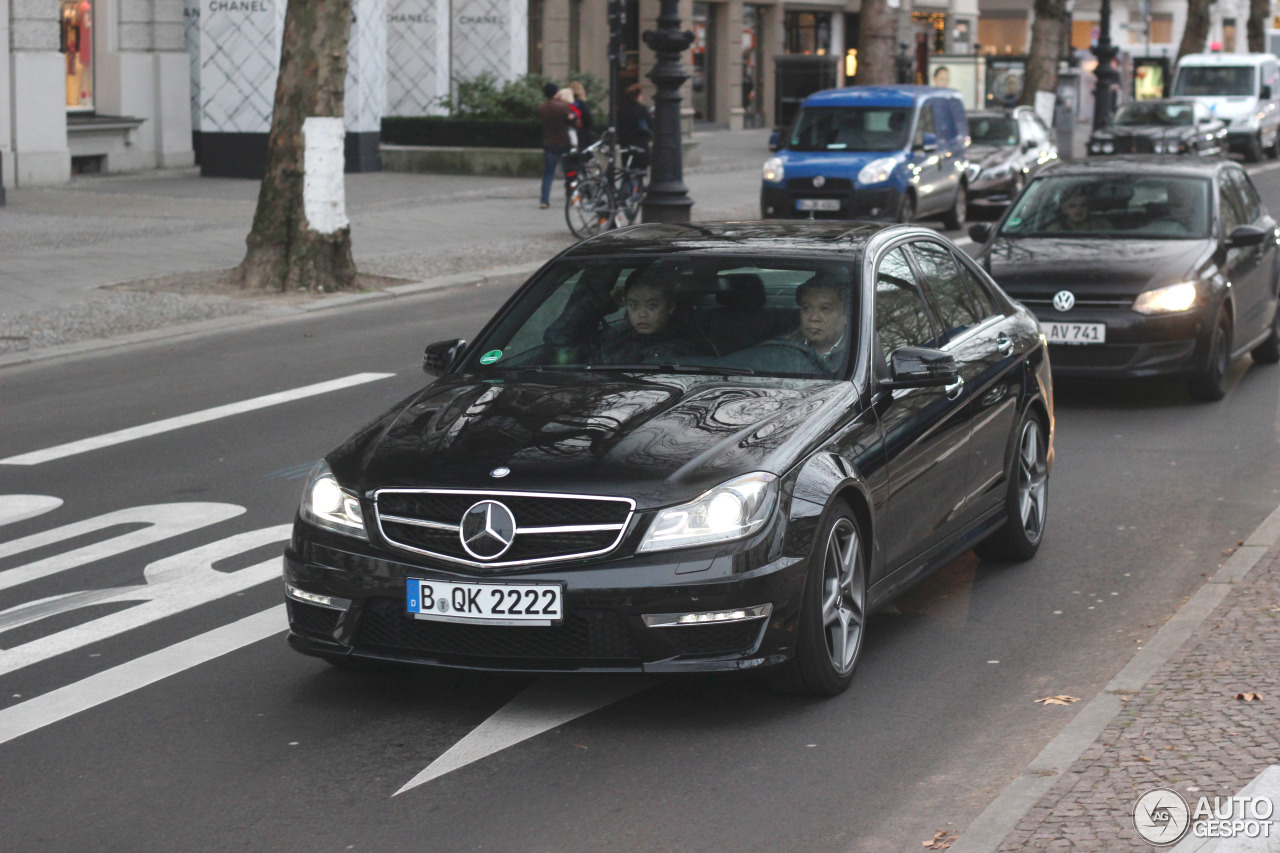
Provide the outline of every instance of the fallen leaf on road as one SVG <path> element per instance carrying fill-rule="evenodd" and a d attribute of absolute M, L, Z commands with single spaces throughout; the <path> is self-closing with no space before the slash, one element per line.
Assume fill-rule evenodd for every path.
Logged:
<path fill-rule="evenodd" d="M 1235 698 L 1246 702 L 1261 701 L 1264 697 L 1260 694 L 1252 692 L 1240 693 L 1236 694 Z"/>
<path fill-rule="evenodd" d="M 936 832 L 932 839 L 922 842 L 924 848 L 932 850 L 941 850 L 948 849 L 957 836 L 947 831 L 941 830 Z"/>
<path fill-rule="evenodd" d="M 1043 705 L 1068 705 L 1080 701 L 1078 697 L 1063 695 L 1056 695 L 1058 696 L 1047 697 L 1040 699 L 1034 701 Z"/>

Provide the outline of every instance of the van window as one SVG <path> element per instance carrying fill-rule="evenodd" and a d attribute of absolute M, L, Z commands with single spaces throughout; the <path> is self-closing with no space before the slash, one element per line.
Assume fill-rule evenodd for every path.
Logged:
<path fill-rule="evenodd" d="M 934 128 L 933 113 L 932 109 L 925 109 L 920 111 L 915 134 L 913 138 L 913 148 L 920 148 L 924 143 L 924 137 L 926 133 L 931 134 L 937 134 Z"/>
<path fill-rule="evenodd" d="M 928 103 L 933 113 L 935 133 L 942 140 L 954 140 L 958 135 L 958 129 L 948 105 L 944 99 L 934 99 Z"/>
<path fill-rule="evenodd" d="M 1173 95 L 1178 96 L 1252 96 L 1256 94 L 1256 83 L 1257 73 L 1255 67 L 1250 65 L 1239 66 L 1183 66 L 1178 70 Z"/>
<path fill-rule="evenodd" d="M 805 151 L 847 150 L 852 151 L 896 151 L 905 148 L 909 122 L 909 109 L 890 107 L 802 107 L 787 147 L 794 150 Z"/>

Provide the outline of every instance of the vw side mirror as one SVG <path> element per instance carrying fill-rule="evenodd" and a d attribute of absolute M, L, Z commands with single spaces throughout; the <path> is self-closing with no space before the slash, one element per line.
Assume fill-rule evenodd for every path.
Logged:
<path fill-rule="evenodd" d="M 989 223 L 977 223 L 970 225 L 968 230 L 968 234 L 973 243 L 982 244 L 988 241 L 992 234 L 992 225 Z"/>
<path fill-rule="evenodd" d="M 881 384 L 892 389 L 906 388 L 935 387 L 953 383 L 959 375 L 957 365 L 953 355 L 940 350 L 922 347 L 907 346 L 898 348 L 891 354 L 889 364 L 890 378 Z"/>
<path fill-rule="evenodd" d="M 429 375 L 439 376 L 447 372 L 458 359 L 467 343 L 461 339 L 454 339 L 432 343 L 425 348 L 423 360 L 423 372 Z"/>
<path fill-rule="evenodd" d="M 1236 248 L 1257 246 L 1262 244 L 1268 236 L 1268 231 L 1253 225 L 1239 225 L 1229 236 L 1227 242 L 1228 248 Z"/>

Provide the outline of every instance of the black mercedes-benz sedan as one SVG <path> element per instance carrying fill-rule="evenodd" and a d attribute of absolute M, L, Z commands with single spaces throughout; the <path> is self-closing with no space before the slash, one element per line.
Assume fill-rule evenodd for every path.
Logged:
<path fill-rule="evenodd" d="M 1132 102 L 1120 109 L 1110 127 L 1097 131 L 1091 136 L 1087 148 L 1089 155 L 1160 154 L 1203 156 L 1224 155 L 1227 150 L 1227 124 L 1213 116 L 1205 105 L 1192 99 L 1163 99 Z"/>
<path fill-rule="evenodd" d="M 1046 165 L 1058 159 L 1058 152 L 1049 129 L 1030 107 L 1017 107 L 1011 111 L 985 110 L 970 112 L 968 117 L 971 140 L 968 152 L 970 166 L 966 172 L 970 214 L 987 214 L 994 218 L 1016 199 L 1029 179 Z"/>
<path fill-rule="evenodd" d="M 439 377 L 353 435 L 316 466 L 304 491 L 284 569 L 292 647 L 338 664 L 374 660 L 507 671 L 761 672 L 784 690 L 833 695 L 847 687 L 859 656 L 869 611 L 974 545 L 992 557 L 1019 560 L 1035 555 L 1045 528 L 1054 425 L 1050 370 L 1038 323 L 954 245 L 927 228 L 832 222 L 745 223 L 635 226 L 595 237 L 560 254 L 526 282 L 471 343 L 448 341 L 427 346 L 424 368 Z"/>
<path fill-rule="evenodd" d="M 1186 378 L 1193 398 L 1213 401 L 1224 397 L 1230 361 L 1249 352 L 1256 363 L 1280 362 L 1280 314 L 1277 309 L 1279 231 L 1244 169 L 1232 162 L 1168 157 L 1116 157 L 1052 166 L 1028 186 L 1022 197 L 996 226 L 974 226 L 969 235 L 983 245 L 977 259 L 1002 287 L 1037 313 L 1052 356 L 1055 375 L 1130 378 L 1165 377 Z"/>

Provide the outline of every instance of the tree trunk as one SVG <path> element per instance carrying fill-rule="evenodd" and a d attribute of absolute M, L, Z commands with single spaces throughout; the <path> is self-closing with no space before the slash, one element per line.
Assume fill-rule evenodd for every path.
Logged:
<path fill-rule="evenodd" d="M 1066 0 L 1035 0 L 1030 48 L 1026 69 L 1026 78 L 1021 99 L 1021 104 L 1034 107 L 1036 91 L 1044 91 L 1056 94 L 1062 37 L 1067 15 Z"/>
<path fill-rule="evenodd" d="M 896 10 L 889 8 L 887 0 L 863 0 L 861 8 L 860 25 L 855 83 L 859 85 L 876 85 L 893 84 L 897 82 L 895 64 L 895 48 L 897 28 Z"/>
<path fill-rule="evenodd" d="M 1209 13 L 1210 0 L 1189 0 L 1188 5 L 1186 22 L 1178 53 L 1179 60 L 1185 55 L 1203 52 L 1205 48 L 1210 26 Z"/>
<path fill-rule="evenodd" d="M 351 253 L 350 229 L 344 214 L 341 194 L 342 166 L 342 131 L 348 43 L 352 14 L 352 0 L 288 0 L 282 38 L 282 50 L 266 164 L 252 228 L 247 238 L 247 253 L 235 275 L 241 286 L 281 291 L 306 290 L 317 292 L 353 288 L 357 271 Z M 317 151 L 325 138 L 329 141 L 328 151 Z M 311 142 L 312 162 L 307 163 L 307 142 Z M 327 197 L 321 192 L 327 183 L 332 192 Z M 333 164 L 335 139 L 338 162 Z M 309 222 L 308 211 L 318 222 Z"/>
<path fill-rule="evenodd" d="M 1250 0 L 1249 7 L 1249 15 L 1247 25 L 1247 38 L 1249 52 L 1260 53 L 1266 52 L 1265 37 L 1265 30 L 1267 26 L 1267 19 L 1270 13 L 1270 0 Z"/>

